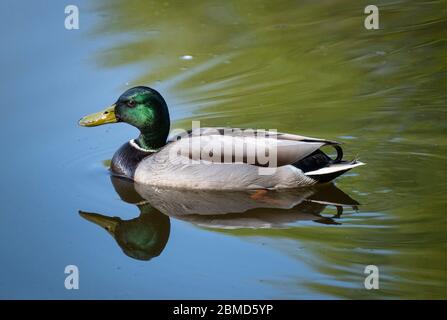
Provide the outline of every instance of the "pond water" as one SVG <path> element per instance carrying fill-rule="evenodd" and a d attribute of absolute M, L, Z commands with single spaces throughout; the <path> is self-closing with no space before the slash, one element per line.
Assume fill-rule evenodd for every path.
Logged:
<path fill-rule="evenodd" d="M 2 256 L 0 298 L 55 298 L 192 299 L 199 298 L 346 299 L 447 298 L 447 181 L 445 166 L 447 158 L 447 1 L 374 1 L 380 11 L 380 30 L 367 30 L 363 27 L 365 1 L 96 1 L 77 1 L 80 14 L 80 30 L 65 30 L 65 3 L 42 4 L 10 0 L 1 2 L 2 27 L 1 76 L 2 113 L 0 130 L 2 157 L 0 245 Z M 146 190 L 111 177 L 106 167 L 115 150 L 138 132 L 124 123 L 88 129 L 77 126 L 78 118 L 113 103 L 122 92 L 135 85 L 148 85 L 160 91 L 169 105 L 174 128 L 191 128 L 191 120 L 200 120 L 202 126 L 225 126 L 270 129 L 341 141 L 347 158 L 359 158 L 368 165 L 352 170 L 324 188 L 266 194 L 270 202 L 257 201 L 256 193 L 210 194 Z M 364 268 L 375 264 L 380 270 L 380 289 L 366 291 Z M 79 270 L 79 290 L 65 290 L 66 265 L 76 265 Z"/>

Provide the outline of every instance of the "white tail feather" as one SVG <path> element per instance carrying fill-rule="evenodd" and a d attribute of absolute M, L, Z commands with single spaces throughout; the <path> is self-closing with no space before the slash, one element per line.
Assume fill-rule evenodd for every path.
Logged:
<path fill-rule="evenodd" d="M 317 170 L 306 172 L 304 173 L 307 175 L 323 175 L 332 173 L 340 171 L 344 171 L 356 167 L 363 165 L 365 165 L 366 164 L 359 161 L 355 161 L 357 162 L 343 163 L 333 164 L 327 167 L 322 168 Z"/>

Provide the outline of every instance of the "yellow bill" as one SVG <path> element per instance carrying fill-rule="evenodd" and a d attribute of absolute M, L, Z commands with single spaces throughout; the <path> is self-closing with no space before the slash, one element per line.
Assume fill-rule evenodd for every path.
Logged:
<path fill-rule="evenodd" d="M 86 127 L 90 127 L 97 126 L 110 123 L 114 123 L 118 122 L 118 121 L 115 114 L 115 105 L 113 105 L 100 112 L 88 115 L 79 120 L 79 125 Z"/>

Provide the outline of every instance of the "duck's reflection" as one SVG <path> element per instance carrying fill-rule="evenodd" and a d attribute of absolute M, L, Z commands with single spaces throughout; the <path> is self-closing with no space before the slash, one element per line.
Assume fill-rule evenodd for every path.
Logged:
<path fill-rule="evenodd" d="M 267 190 L 229 192 L 167 189 L 141 185 L 128 180 L 112 176 L 112 184 L 123 201 L 134 204 L 140 209 L 139 217 L 129 220 L 89 212 L 79 211 L 82 217 L 106 229 L 115 239 L 126 255 L 139 260 L 148 260 L 159 255 L 163 250 L 168 240 L 170 232 L 170 217 L 187 221 L 200 226 L 210 228 L 230 229 L 245 228 L 280 228 L 294 222 L 308 220 L 326 224 L 340 224 L 335 220 L 340 217 L 345 206 L 356 208 L 359 203 L 332 184 L 311 188 L 275 191 L 265 191 Z M 325 217 L 320 214 L 329 204 L 337 207 L 337 213 L 332 217 Z"/>

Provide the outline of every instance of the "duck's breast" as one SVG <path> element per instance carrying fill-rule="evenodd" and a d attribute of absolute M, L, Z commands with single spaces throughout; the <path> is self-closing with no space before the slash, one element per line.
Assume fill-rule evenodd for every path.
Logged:
<path fill-rule="evenodd" d="M 138 147 L 133 140 L 132 140 L 122 145 L 115 153 L 111 161 L 111 165 L 110 169 L 114 175 L 123 176 L 132 179 L 134 178 L 135 172 L 138 165 L 143 159 L 151 155 L 152 152 L 144 150 Z"/>

